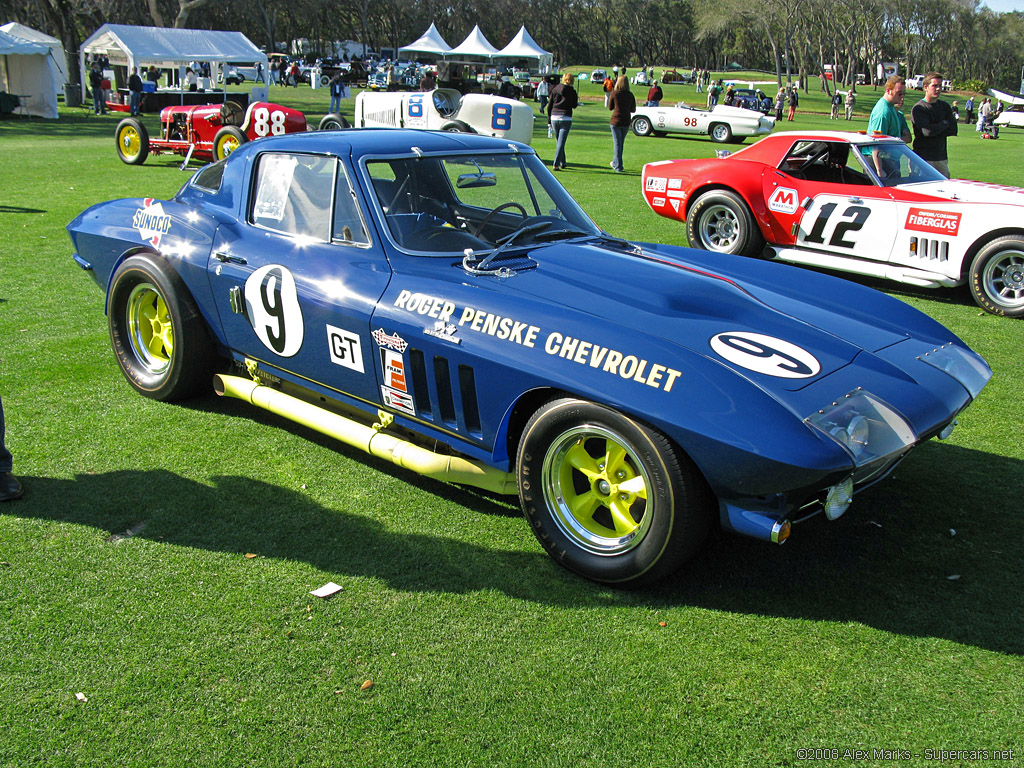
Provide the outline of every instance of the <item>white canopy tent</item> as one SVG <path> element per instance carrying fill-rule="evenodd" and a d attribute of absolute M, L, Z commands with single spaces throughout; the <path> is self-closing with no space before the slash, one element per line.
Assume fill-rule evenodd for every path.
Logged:
<path fill-rule="evenodd" d="M 527 31 L 524 24 L 510 43 L 495 54 L 493 58 L 505 58 L 516 60 L 537 59 L 537 70 L 544 72 L 549 70 L 553 63 L 553 54 L 541 48 Z"/>
<path fill-rule="evenodd" d="M 261 64 L 264 72 L 268 71 L 268 58 L 243 33 L 233 32 L 104 24 L 80 46 L 80 62 L 83 84 L 88 82 L 85 64 L 87 55 L 106 55 L 112 65 L 124 65 L 129 73 L 133 68 L 152 65 L 161 68 L 181 67 L 191 61 L 208 62 L 216 66 L 229 62 Z"/>
<path fill-rule="evenodd" d="M 14 36 L 45 45 L 49 48 L 52 59 L 57 71 L 55 83 L 56 90 L 59 94 L 69 80 L 67 68 L 67 60 L 65 50 L 60 40 L 37 30 L 16 22 L 0 25 L 0 30 Z"/>
<path fill-rule="evenodd" d="M 404 53 L 411 54 L 428 54 L 434 56 L 441 56 L 449 52 L 451 48 L 442 37 L 436 28 L 435 24 L 432 22 L 427 31 L 419 38 L 409 45 L 403 46 L 398 49 L 399 57 Z"/>
<path fill-rule="evenodd" d="M 445 52 L 445 58 L 458 58 L 466 56 L 476 56 L 489 59 L 497 53 L 498 49 L 491 44 L 476 25 L 460 45 Z"/>
<path fill-rule="evenodd" d="M 19 97 L 20 109 L 31 115 L 54 119 L 58 118 L 55 69 L 49 47 L 0 31 L 0 91 Z"/>

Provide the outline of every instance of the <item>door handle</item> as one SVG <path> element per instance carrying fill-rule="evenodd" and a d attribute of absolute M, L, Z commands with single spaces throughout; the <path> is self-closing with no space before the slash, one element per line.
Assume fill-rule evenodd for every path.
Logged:
<path fill-rule="evenodd" d="M 217 260 L 223 263 L 227 263 L 228 262 L 243 265 L 247 264 L 247 260 L 243 257 L 235 256 L 225 252 L 214 252 L 213 257 Z"/>

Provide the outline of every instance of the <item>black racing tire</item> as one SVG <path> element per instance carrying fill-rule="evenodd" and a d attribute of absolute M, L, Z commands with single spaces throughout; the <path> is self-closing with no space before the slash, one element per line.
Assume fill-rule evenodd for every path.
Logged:
<path fill-rule="evenodd" d="M 526 426 L 519 445 L 516 470 L 523 513 L 539 541 L 558 564 L 593 581 L 623 586 L 638 586 L 658 580 L 675 571 L 698 550 L 709 530 L 715 507 L 711 490 L 694 464 L 659 431 L 609 408 L 571 397 L 551 401 L 533 414 Z"/>
<path fill-rule="evenodd" d="M 717 122 L 710 125 L 708 131 L 712 140 L 718 143 L 728 143 L 732 141 L 733 134 L 730 126 L 725 123 Z"/>
<path fill-rule="evenodd" d="M 976 303 L 988 313 L 1010 317 L 1024 317 L 1024 236 L 1003 236 L 992 241 L 979 250 L 970 267 L 969 286 Z"/>
<path fill-rule="evenodd" d="M 115 137 L 117 149 L 120 158 L 125 164 L 139 165 L 144 163 L 148 156 L 150 149 L 150 143 L 147 129 L 141 121 L 133 117 L 125 118 L 119 122 L 115 132 Z"/>
<path fill-rule="evenodd" d="M 476 133 L 476 131 L 465 122 L 458 120 L 453 120 L 442 126 L 441 130 L 451 132 Z"/>
<path fill-rule="evenodd" d="M 224 126 L 219 130 L 215 136 L 213 146 L 213 154 L 216 161 L 223 160 L 239 147 L 247 141 L 246 135 L 236 126 Z"/>
<path fill-rule="evenodd" d="M 172 401 L 188 397 L 210 383 L 216 357 L 213 345 L 195 303 L 181 279 L 160 257 L 149 253 L 141 253 L 128 258 L 114 272 L 109 292 L 108 323 L 112 347 L 125 378 L 141 395 L 163 401 Z"/>
<path fill-rule="evenodd" d="M 343 115 L 336 113 L 331 113 L 324 116 L 321 120 L 318 126 L 318 130 L 336 130 L 347 129 L 352 126 Z"/>
<path fill-rule="evenodd" d="M 761 255 L 766 243 L 748 206 L 739 195 L 729 190 L 715 189 L 700 195 L 690 208 L 686 220 L 687 237 L 691 247 L 707 250 L 753 257 Z"/>
<path fill-rule="evenodd" d="M 630 128 L 635 135 L 644 137 L 649 136 L 655 133 L 653 127 L 649 118 L 643 115 L 640 115 L 633 118 L 630 124 Z"/>

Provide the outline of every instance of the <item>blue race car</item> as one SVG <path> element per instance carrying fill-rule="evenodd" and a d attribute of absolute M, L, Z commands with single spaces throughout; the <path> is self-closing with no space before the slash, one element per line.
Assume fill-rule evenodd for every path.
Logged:
<path fill-rule="evenodd" d="M 518 496 L 538 540 L 558 563 L 592 580 L 623 585 L 649 582 L 669 574 L 695 552 L 712 525 L 781 544 L 793 523 L 821 511 L 832 520 L 846 512 L 856 491 L 884 477 L 919 442 L 946 435 L 992 375 L 985 361 L 941 325 L 894 298 L 833 277 L 736 256 L 620 240 L 599 229 L 526 145 L 469 134 L 369 129 L 279 136 L 242 145 L 224 161 L 201 168 L 172 200 L 121 199 L 92 206 L 68 225 L 77 261 L 106 293 L 110 336 L 117 361 L 130 384 L 143 396 L 172 401 L 206 389 L 245 400 L 431 477 Z"/>

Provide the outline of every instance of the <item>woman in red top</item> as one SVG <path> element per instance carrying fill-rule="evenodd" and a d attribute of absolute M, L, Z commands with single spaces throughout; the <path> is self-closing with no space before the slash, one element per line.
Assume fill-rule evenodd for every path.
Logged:
<path fill-rule="evenodd" d="M 616 85 L 609 102 L 609 108 L 612 112 L 610 124 L 613 141 L 613 159 L 610 165 L 617 172 L 623 172 L 622 154 L 624 141 L 626 136 L 632 115 L 636 110 L 636 103 L 635 98 L 629 89 L 628 79 L 624 76 L 619 76 Z"/>

